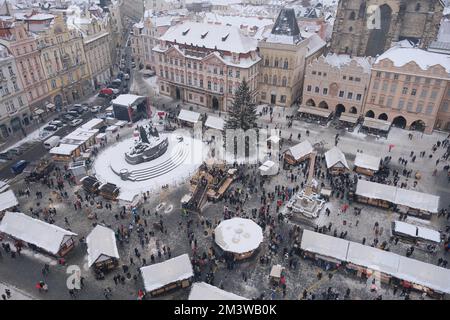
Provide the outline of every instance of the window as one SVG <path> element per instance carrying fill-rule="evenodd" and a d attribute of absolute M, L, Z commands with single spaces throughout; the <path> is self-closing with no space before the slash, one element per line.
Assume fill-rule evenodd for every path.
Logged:
<path fill-rule="evenodd" d="M 323 88 L 323 95 L 327 95 L 328 93 L 328 88 Z"/>
<path fill-rule="evenodd" d="M 273 77 L 273 85 L 275 85 L 276 87 L 277 83 L 277 78 L 275 74 Z"/>
<path fill-rule="evenodd" d="M 356 13 L 353 11 L 350 13 L 349 20 L 355 20 L 356 18 Z"/>
<path fill-rule="evenodd" d="M 343 80 L 346 80 L 347 78 L 347 76 L 343 76 Z"/>
<path fill-rule="evenodd" d="M 415 11 L 417 12 L 420 11 L 421 7 L 421 4 L 419 3 L 417 3 L 415 7 Z"/>
<path fill-rule="evenodd" d="M 417 113 L 421 113 L 423 109 L 423 103 L 421 102 L 419 102 L 417 106 L 416 111 Z"/>
<path fill-rule="evenodd" d="M 387 72 L 385 72 L 385 77 L 386 79 L 390 79 L 391 73 Z"/>
<path fill-rule="evenodd" d="M 238 70 L 236 70 L 236 78 L 240 78 L 240 71 Z"/>
<path fill-rule="evenodd" d="M 22 98 L 22 97 L 19 96 L 18 99 L 19 105 L 22 106 L 24 105 Z"/>
<path fill-rule="evenodd" d="M 359 101 L 361 101 L 362 98 L 362 94 L 357 94 L 356 96 L 356 100 Z"/>
<path fill-rule="evenodd" d="M 199 84 L 200 87 L 203 88 L 203 79 L 200 79 Z"/>
<path fill-rule="evenodd" d="M 188 97 L 189 95 L 189 100 L 192 100 L 192 94 L 190 92 L 189 94 Z"/>
<path fill-rule="evenodd" d="M 312 75 L 316 75 L 316 71 L 312 71 Z"/>
<path fill-rule="evenodd" d="M 315 93 L 319 93 L 320 92 L 320 88 L 319 87 L 315 87 Z"/>
<path fill-rule="evenodd" d="M 310 85 L 307 86 L 307 91 L 310 92 L 311 92 L 312 88 L 312 86 Z"/>
<path fill-rule="evenodd" d="M 412 112 L 413 110 L 413 103 L 412 101 L 408 101 L 407 106 L 407 110 L 408 112 Z"/>
<path fill-rule="evenodd" d="M 286 96 L 285 95 L 281 95 L 280 100 L 281 103 L 285 103 L 286 101 Z"/>
<path fill-rule="evenodd" d="M 264 76 L 264 83 L 266 83 L 267 85 L 268 81 L 268 76 L 266 73 Z"/>
<path fill-rule="evenodd" d="M 209 91 L 210 89 L 211 91 L 211 81 L 208 81 L 207 86 Z"/>
<path fill-rule="evenodd" d="M 213 86 L 213 90 L 216 91 L 217 91 L 217 83 L 214 83 Z"/>
<path fill-rule="evenodd" d="M 345 92 L 343 91 L 339 91 L 339 97 L 343 98 L 345 94 Z"/>
<path fill-rule="evenodd" d="M 383 91 L 387 91 L 388 87 L 388 81 L 383 81 L 382 91 L 383 89 Z"/>
<path fill-rule="evenodd" d="M 378 71 L 376 74 L 376 78 L 380 78 L 381 76 L 381 72 Z"/>
<path fill-rule="evenodd" d="M 318 72 L 318 76 L 321 76 L 322 74 L 322 72 Z"/>
<path fill-rule="evenodd" d="M 351 100 L 353 97 L 353 93 L 352 92 L 348 92 L 347 97 L 347 99 Z"/>
<path fill-rule="evenodd" d="M 203 96 L 200 96 L 200 102 L 203 103 L 204 101 L 204 100 Z"/>
<path fill-rule="evenodd" d="M 447 112 L 448 112 L 449 108 L 449 102 L 447 101 L 445 101 L 442 106 L 442 111 Z"/>
<path fill-rule="evenodd" d="M 228 69 L 228 76 L 232 77 L 233 75 L 233 71 L 230 67 L 230 69 Z"/>
<path fill-rule="evenodd" d="M 394 80 L 398 80 L 399 78 L 399 74 L 394 74 Z"/>
<path fill-rule="evenodd" d="M 195 61 L 193 64 L 193 67 L 196 71 L 197 67 L 197 63 Z"/>
<path fill-rule="evenodd" d="M 376 96 L 377 95 L 373 94 L 370 99 L 370 103 L 373 103 L 371 104 L 375 103 Z"/>
<path fill-rule="evenodd" d="M 395 93 L 397 90 L 397 84 L 395 83 L 394 82 L 391 86 L 390 91 L 391 93 Z"/>
<path fill-rule="evenodd" d="M 282 86 L 286 87 L 287 85 L 287 78 L 285 77 L 283 77 L 282 82 Z"/>
<path fill-rule="evenodd" d="M 261 94 L 261 99 L 264 100 L 266 99 L 266 93 L 264 90 Z"/>
<path fill-rule="evenodd" d="M 379 88 L 379 81 L 374 81 L 373 85 L 373 89 L 376 90 L 380 89 Z"/>
<path fill-rule="evenodd" d="M 407 94 L 408 92 L 408 88 L 407 87 L 403 87 L 402 92 L 402 94 Z"/>
<path fill-rule="evenodd" d="M 406 82 L 410 82 L 411 80 L 411 76 L 409 75 L 407 75 L 405 79 Z"/>
<path fill-rule="evenodd" d="M 388 97 L 386 104 L 387 107 L 391 108 L 392 107 L 392 103 L 393 99 L 392 97 Z"/>
<path fill-rule="evenodd" d="M 357 77 L 355 79 L 356 82 L 361 82 L 361 78 Z"/>
<path fill-rule="evenodd" d="M 284 61 L 283 67 L 284 69 L 288 69 L 288 62 L 286 58 Z"/>
<path fill-rule="evenodd" d="M 52 79 L 51 82 L 52 89 L 55 89 L 56 87 L 56 80 Z"/>
<path fill-rule="evenodd" d="M 349 81 L 353 81 L 353 77 L 351 75 L 349 78 Z"/>
<path fill-rule="evenodd" d="M 231 94 L 232 94 L 232 85 L 230 82 L 228 85 L 228 93 Z"/>
<path fill-rule="evenodd" d="M 215 66 L 213 69 L 213 73 L 216 74 L 217 74 L 217 69 Z"/>
<path fill-rule="evenodd" d="M 14 90 L 16 91 L 16 92 L 20 90 L 18 86 L 16 81 L 11 82 L 13 83 Z"/>
<path fill-rule="evenodd" d="M 434 105 L 433 103 L 429 103 L 427 107 L 426 112 L 427 115 L 431 115 L 433 112 Z M 448 108 L 448 101 L 447 103 L 447 110 Z"/>
<path fill-rule="evenodd" d="M 416 75 L 414 83 L 415 82 L 416 83 L 420 83 L 421 81 L 421 77 L 417 76 Z"/>
<path fill-rule="evenodd" d="M 187 66 L 189 68 L 191 68 L 191 61 L 188 61 Z"/>
<path fill-rule="evenodd" d="M 275 58 L 274 63 L 274 67 L 278 68 L 279 67 L 279 63 L 277 58 Z"/>
<path fill-rule="evenodd" d="M 398 110 L 401 110 L 405 107 L 404 106 L 405 101 L 404 100 L 400 100 L 398 104 Z"/>
<path fill-rule="evenodd" d="M 379 103 L 377 104 L 381 105 L 384 105 L 384 101 L 385 97 L 384 96 L 380 96 L 379 99 Z"/>
<path fill-rule="evenodd" d="M 264 64 L 267 68 L 269 65 L 269 60 L 267 57 L 265 60 L 265 64 Z"/>
<path fill-rule="evenodd" d="M 412 89 L 411 94 L 411 96 L 416 96 L 417 90 L 416 89 Z"/>
<path fill-rule="evenodd" d="M 431 100 L 435 100 L 437 96 L 437 93 L 439 93 L 435 90 L 434 89 L 431 93 L 430 98 Z"/>

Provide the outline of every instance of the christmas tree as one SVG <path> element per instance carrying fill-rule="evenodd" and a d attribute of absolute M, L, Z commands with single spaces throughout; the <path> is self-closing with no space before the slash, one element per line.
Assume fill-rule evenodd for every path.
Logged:
<path fill-rule="evenodd" d="M 256 112 L 256 107 L 254 103 L 252 103 L 251 98 L 250 89 L 247 83 L 244 79 L 239 86 L 235 93 L 234 101 L 231 107 L 228 111 L 228 117 L 225 124 L 225 129 L 240 129 L 247 130 L 256 127 L 256 121 L 257 117 Z"/>

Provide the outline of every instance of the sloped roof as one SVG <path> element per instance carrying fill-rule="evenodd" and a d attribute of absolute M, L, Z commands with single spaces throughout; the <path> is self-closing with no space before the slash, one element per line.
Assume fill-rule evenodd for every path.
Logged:
<path fill-rule="evenodd" d="M 341 163 L 345 168 L 349 169 L 345 156 L 342 151 L 338 148 L 337 147 L 333 147 L 333 148 L 326 152 L 325 155 L 326 162 L 327 166 L 327 168 L 330 168 L 334 166 L 339 163 Z"/>
<path fill-rule="evenodd" d="M 101 225 L 97 225 L 86 238 L 88 257 L 88 266 L 91 267 L 102 255 L 105 256 L 119 259 L 119 255 L 118 250 L 116 244 L 116 240 L 114 231 Z"/>

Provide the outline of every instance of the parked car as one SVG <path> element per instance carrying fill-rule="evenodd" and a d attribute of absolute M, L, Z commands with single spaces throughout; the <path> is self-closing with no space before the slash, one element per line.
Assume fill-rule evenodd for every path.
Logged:
<path fill-rule="evenodd" d="M 44 131 L 48 131 L 53 132 L 58 130 L 58 127 L 53 125 L 48 125 L 43 128 Z"/>
<path fill-rule="evenodd" d="M 75 127 L 82 123 L 84 121 L 81 119 L 76 119 L 72 120 L 69 124 L 71 125 L 69 126 Z"/>
<path fill-rule="evenodd" d="M 121 86 L 122 80 L 120 79 L 117 79 L 113 80 L 111 84 L 111 88 L 119 88 Z"/>
<path fill-rule="evenodd" d="M 75 110 L 70 110 L 66 113 L 72 116 L 73 118 L 77 118 L 79 115 L 79 113 Z"/>
<path fill-rule="evenodd" d="M 96 113 L 100 111 L 101 107 L 99 106 L 92 106 L 90 109 L 90 110 L 92 113 Z"/>
<path fill-rule="evenodd" d="M 60 120 L 55 120 L 57 119 L 53 120 L 50 123 L 49 121 L 49 125 L 56 126 L 56 127 L 60 127 L 64 126 L 64 123 Z"/>
<path fill-rule="evenodd" d="M 80 115 L 84 112 L 81 106 L 77 107 L 79 106 L 75 107 L 73 107 L 68 111 L 70 112 L 74 112 L 78 115 Z"/>
<path fill-rule="evenodd" d="M 68 123 L 76 118 L 69 114 L 65 114 L 61 116 L 61 121 L 62 121 L 67 124 Z"/>
<path fill-rule="evenodd" d="M 114 94 L 113 90 L 110 88 L 104 88 L 100 90 L 98 96 L 101 97 L 106 97 L 108 98 L 113 96 Z"/>
<path fill-rule="evenodd" d="M 89 111 L 89 104 L 87 103 L 83 103 L 82 106 L 83 111 Z"/>
<path fill-rule="evenodd" d="M 0 153 L 0 160 L 11 160 L 14 158 L 7 152 L 2 152 L 4 153 Z"/>
<path fill-rule="evenodd" d="M 135 68 L 136 67 L 136 63 L 134 62 L 132 62 L 132 68 Z"/>
<path fill-rule="evenodd" d="M 29 162 L 25 160 L 21 160 L 11 166 L 11 172 L 16 175 L 22 173 L 27 166 Z"/>

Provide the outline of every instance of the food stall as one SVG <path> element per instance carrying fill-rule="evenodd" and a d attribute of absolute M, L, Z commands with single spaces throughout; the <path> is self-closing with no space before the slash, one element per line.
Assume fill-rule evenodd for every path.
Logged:
<path fill-rule="evenodd" d="M 365 117 L 362 125 L 361 126 L 360 131 L 364 132 L 364 133 L 376 135 L 386 137 L 388 136 L 392 123 L 387 121 L 382 120 L 373 118 Z"/>
<path fill-rule="evenodd" d="M 94 267 L 96 270 L 104 272 L 114 269 L 118 264 L 120 258 L 116 244 L 116 240 L 115 233 L 112 229 L 107 228 L 101 225 L 97 225 L 86 238 L 87 249 L 88 257 L 88 267 Z"/>
<path fill-rule="evenodd" d="M 309 159 L 310 155 L 314 152 L 314 148 L 308 140 L 304 140 L 304 141 L 292 147 L 285 151 L 284 156 L 284 162 L 290 165 L 297 165 L 302 162 L 308 159 Z"/>
<path fill-rule="evenodd" d="M 304 119 L 308 122 L 315 122 L 321 125 L 327 125 L 329 121 L 331 121 L 333 115 L 333 111 L 316 107 L 300 106 L 300 107 L 298 111 L 300 118 Z"/>
<path fill-rule="evenodd" d="M 193 275 L 194 277 L 193 268 L 188 254 L 184 254 L 160 263 L 154 264 L 140 268 L 141 274 L 146 292 L 152 296 L 156 296 L 177 288 L 185 288 L 190 286 Z"/>
<path fill-rule="evenodd" d="M 4 213 L 8 211 L 15 210 L 19 204 L 17 199 L 13 190 L 10 189 L 0 193 L 0 219 L 3 217 Z"/>
<path fill-rule="evenodd" d="M 284 267 L 278 264 L 272 266 L 271 271 L 269 277 L 272 284 L 278 285 L 280 282 L 281 277 L 284 270 Z"/>
<path fill-rule="evenodd" d="M 179 112 L 178 119 L 181 123 L 181 124 L 192 127 L 193 126 L 200 121 L 200 113 L 195 112 L 183 109 Z"/>
<path fill-rule="evenodd" d="M 330 264 L 335 267 L 339 266 L 346 261 L 347 252 L 349 244 L 349 241 L 340 238 L 334 237 L 304 229 L 300 246 L 301 249 L 305 258 L 309 258 L 316 261 L 319 261 L 325 264 Z"/>
<path fill-rule="evenodd" d="M 399 221 L 393 221 L 391 224 L 391 231 L 392 235 L 396 236 L 408 242 L 420 244 L 420 243 L 431 244 L 439 244 L 441 241 L 441 236 L 440 232 L 427 228 L 410 224 L 405 222 Z"/>
<path fill-rule="evenodd" d="M 326 152 L 325 154 L 325 158 L 328 171 L 333 175 L 336 175 L 347 172 L 349 169 L 344 153 L 338 148 L 337 147 L 333 147 L 333 148 Z"/>
<path fill-rule="evenodd" d="M 105 198 L 105 199 L 112 200 L 116 200 L 119 194 L 119 189 L 115 184 L 109 183 L 105 183 L 101 185 L 100 185 L 98 191 L 99 189 L 99 194 Z"/>
<path fill-rule="evenodd" d="M 367 204 L 387 209 L 392 206 L 390 205 L 395 202 L 396 187 L 377 183 L 364 180 L 361 179 L 357 181 L 357 186 L 355 194 L 355 200 L 361 203 Z"/>
<path fill-rule="evenodd" d="M 369 154 L 358 152 L 355 159 L 354 163 L 355 167 L 354 170 L 358 173 L 363 174 L 368 176 L 372 176 L 378 171 L 380 167 L 381 157 L 369 155 Z"/>
<path fill-rule="evenodd" d="M 263 235 L 262 228 L 252 220 L 235 217 L 221 222 L 214 230 L 215 236 L 215 242 L 224 252 L 228 252 L 232 254 L 236 260 L 242 260 L 252 256 L 256 249 L 258 249 L 263 240 Z"/>
<path fill-rule="evenodd" d="M 343 113 L 342 113 L 339 118 L 339 124 L 346 128 L 351 132 L 353 132 L 354 129 L 358 123 L 359 119 L 359 117 L 357 114 Z"/>
<path fill-rule="evenodd" d="M 85 176 L 85 177 L 80 179 L 80 181 L 84 190 L 88 192 L 88 193 L 97 194 L 99 190 L 97 189 L 100 187 L 101 183 L 93 176 Z"/>

